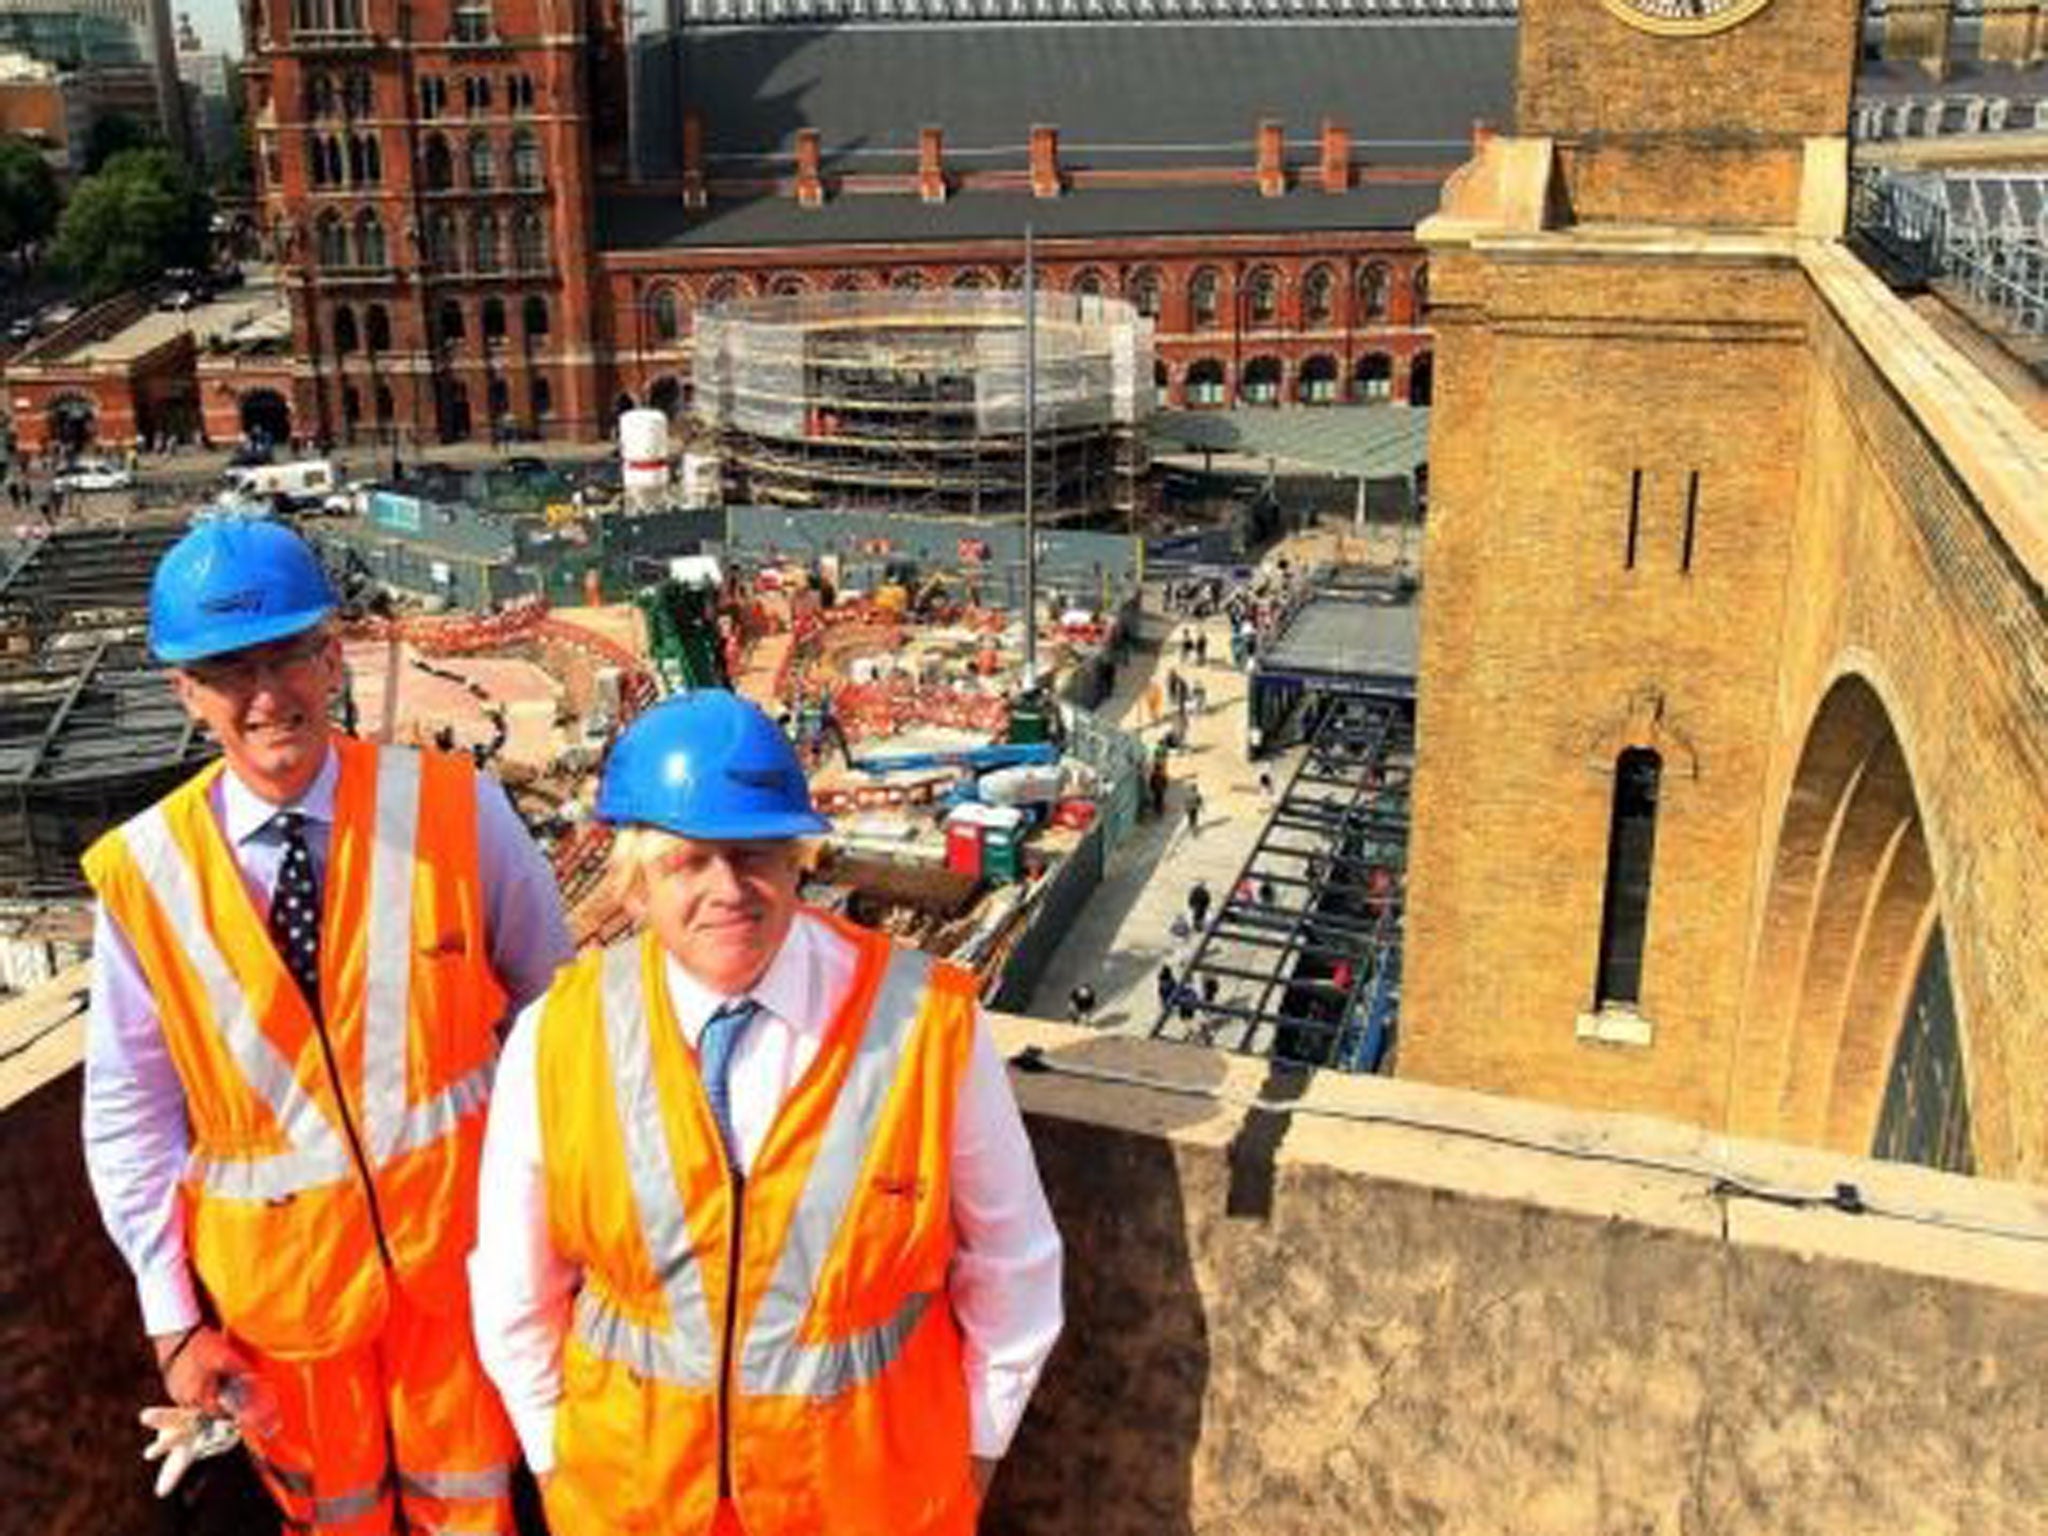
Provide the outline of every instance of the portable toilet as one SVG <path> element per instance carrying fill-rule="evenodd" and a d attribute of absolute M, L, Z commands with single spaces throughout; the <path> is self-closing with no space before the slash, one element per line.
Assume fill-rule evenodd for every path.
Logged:
<path fill-rule="evenodd" d="M 993 884 L 1016 883 L 1022 876 L 1022 844 L 1026 823 L 1025 813 L 1017 807 L 991 805 L 980 807 L 981 834 L 981 874 Z"/>
<path fill-rule="evenodd" d="M 945 819 L 946 849 L 946 866 L 951 870 L 980 878 L 983 873 L 983 850 L 980 805 L 970 803 L 955 808 Z"/>

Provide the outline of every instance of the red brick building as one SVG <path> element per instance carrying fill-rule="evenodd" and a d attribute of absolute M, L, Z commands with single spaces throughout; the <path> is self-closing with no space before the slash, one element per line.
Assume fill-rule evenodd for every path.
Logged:
<path fill-rule="evenodd" d="M 1502 119 L 1512 85 L 1511 14 L 1397 14 L 1411 0 L 1290 0 L 1301 12 L 1069 18 L 977 6 L 966 23 L 932 0 L 914 14 L 899 0 L 712 0 L 626 48 L 619 0 L 261 0 L 249 18 L 251 103 L 269 231 L 284 265 L 294 324 L 292 430 L 309 437 L 426 443 L 505 433 L 587 439 L 631 402 L 677 409 L 688 396 L 693 314 L 723 297 L 813 289 L 1017 284 L 1026 224 L 1035 231 L 1042 283 L 1127 296 L 1156 318 L 1161 398 L 1175 405 L 1429 399 L 1429 340 L 1420 318 L 1427 271 L 1410 232 L 1468 151 L 1476 124 Z"/>

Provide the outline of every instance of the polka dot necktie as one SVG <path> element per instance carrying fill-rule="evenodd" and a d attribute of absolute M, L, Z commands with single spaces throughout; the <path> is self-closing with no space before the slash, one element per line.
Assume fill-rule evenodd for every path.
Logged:
<path fill-rule="evenodd" d="M 268 924 L 278 951 L 316 1016 L 320 1013 L 319 960 L 320 905 L 318 887 L 310 849 L 304 830 L 305 818 L 299 811 L 280 812 L 275 822 L 283 831 L 283 856 L 272 898 Z"/>
<path fill-rule="evenodd" d="M 729 1082 L 732 1059 L 742 1032 L 758 1013 L 761 1005 L 749 997 L 726 1001 L 707 1021 L 699 1042 L 699 1063 L 704 1086 L 730 1162 L 737 1169 L 738 1157 L 729 1104 Z"/>

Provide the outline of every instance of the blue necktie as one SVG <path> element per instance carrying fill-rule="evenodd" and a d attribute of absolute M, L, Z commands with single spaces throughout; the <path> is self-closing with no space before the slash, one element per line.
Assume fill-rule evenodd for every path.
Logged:
<path fill-rule="evenodd" d="M 706 1023 L 698 1046 L 700 1070 L 707 1096 L 727 1152 L 728 1160 L 737 1169 L 738 1157 L 729 1104 L 729 1082 L 732 1058 L 742 1032 L 759 1011 L 761 1005 L 750 998 L 741 997 L 722 1004 Z"/>

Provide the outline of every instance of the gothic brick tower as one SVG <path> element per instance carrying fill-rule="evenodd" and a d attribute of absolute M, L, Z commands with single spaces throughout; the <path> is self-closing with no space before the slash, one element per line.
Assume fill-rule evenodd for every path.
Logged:
<path fill-rule="evenodd" d="M 1723 1124 L 1750 943 L 1781 628 L 1796 494 L 1810 299 L 1798 265 L 1801 241 L 1840 234 L 1857 13 L 1847 0 L 1524 0 L 1515 137 L 1490 140 L 1447 190 L 1442 213 L 1421 229 L 1432 252 L 1432 321 L 1438 337 L 1410 914 L 1399 1069 L 1405 1076 Z"/>
<path fill-rule="evenodd" d="M 590 61 L 602 26 L 597 0 L 256 0 L 247 17 L 249 90 L 264 207 L 291 301 L 297 367 L 291 431 L 312 440 L 389 446 L 395 453 L 468 437 L 591 435 L 599 418 L 592 350 Z"/>

